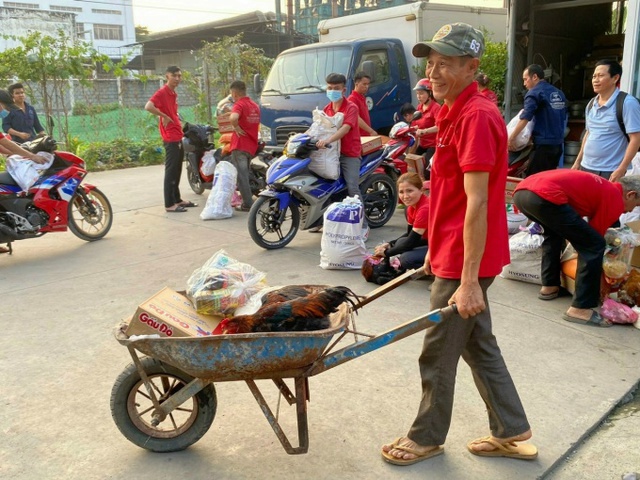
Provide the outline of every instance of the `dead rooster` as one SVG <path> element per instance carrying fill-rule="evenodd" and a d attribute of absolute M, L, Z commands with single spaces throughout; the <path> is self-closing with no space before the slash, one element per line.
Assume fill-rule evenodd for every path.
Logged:
<path fill-rule="evenodd" d="M 277 296 L 277 291 L 271 292 L 271 303 L 263 297 L 263 306 L 255 313 L 251 315 L 244 315 L 223 319 L 214 331 L 213 334 L 227 334 L 261 332 L 304 331 L 325 329 L 330 326 L 329 314 L 335 312 L 342 303 L 349 302 L 354 308 L 359 297 L 349 288 L 342 286 L 325 288 L 312 294 L 305 290 L 298 290 L 298 293 L 307 293 L 306 296 L 298 296 L 289 300 L 277 301 L 278 298 L 287 298 L 286 295 Z M 291 289 L 288 294 L 293 294 Z"/>

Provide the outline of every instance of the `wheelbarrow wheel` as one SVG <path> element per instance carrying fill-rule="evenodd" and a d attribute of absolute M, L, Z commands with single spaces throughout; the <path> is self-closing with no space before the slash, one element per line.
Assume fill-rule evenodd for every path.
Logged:
<path fill-rule="evenodd" d="M 165 419 L 155 426 L 152 424 L 153 404 L 139 373 L 134 364 L 130 364 L 119 376 L 113 386 L 110 403 L 112 416 L 118 428 L 127 439 L 138 446 L 156 452 L 171 452 L 183 450 L 196 442 L 208 431 L 216 415 L 217 401 L 214 385 L 210 384 L 168 414 Z M 174 367 L 152 358 L 146 357 L 141 359 L 142 366 L 152 384 L 156 396 L 161 403 L 192 381 L 193 377 Z"/>

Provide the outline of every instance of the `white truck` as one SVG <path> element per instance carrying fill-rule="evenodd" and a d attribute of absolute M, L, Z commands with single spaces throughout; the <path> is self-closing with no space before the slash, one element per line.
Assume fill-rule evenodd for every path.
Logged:
<path fill-rule="evenodd" d="M 412 102 L 412 87 L 425 73 L 417 71 L 420 64 L 410 51 L 417 42 L 430 39 L 439 28 L 447 23 L 464 22 L 491 32 L 493 41 L 502 41 L 506 39 L 507 9 L 448 5 L 422 1 L 405 5 L 321 21 L 318 26 L 320 42 L 286 50 L 277 57 L 264 84 L 256 77 L 254 88 L 261 93 L 261 136 L 271 150 L 279 151 L 290 134 L 305 131 L 311 123 L 311 112 L 315 107 L 323 108 L 328 102 L 325 93 L 325 77 L 332 72 L 345 74 L 347 81 L 347 96 L 352 92 L 355 72 L 364 71 L 371 77 L 371 85 L 366 99 L 370 112 L 372 127 L 380 133 L 386 133 L 393 124 L 393 116 L 405 102 Z"/>

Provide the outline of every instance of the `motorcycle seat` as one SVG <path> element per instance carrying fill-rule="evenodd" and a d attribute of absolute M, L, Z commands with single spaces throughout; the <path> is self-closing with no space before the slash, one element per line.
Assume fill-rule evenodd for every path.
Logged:
<path fill-rule="evenodd" d="M 18 186 L 18 184 L 17 183 L 9 173 L 5 171 L 6 172 L 0 172 L 0 184 Z"/>

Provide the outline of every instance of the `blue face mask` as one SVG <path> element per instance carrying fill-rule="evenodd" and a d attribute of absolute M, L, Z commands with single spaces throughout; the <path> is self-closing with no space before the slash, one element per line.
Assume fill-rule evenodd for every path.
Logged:
<path fill-rule="evenodd" d="M 342 91 L 334 90 L 327 90 L 326 93 L 327 98 L 332 102 L 336 102 L 340 100 L 342 97 Z"/>
<path fill-rule="evenodd" d="M 9 111 L 5 109 L 4 109 L 0 111 L 0 119 L 3 119 L 9 115 Z"/>

